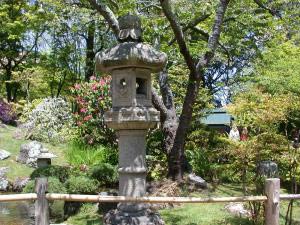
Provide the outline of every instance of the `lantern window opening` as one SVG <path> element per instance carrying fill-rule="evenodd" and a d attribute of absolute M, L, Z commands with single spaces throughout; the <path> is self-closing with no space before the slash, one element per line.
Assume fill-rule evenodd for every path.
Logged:
<path fill-rule="evenodd" d="M 136 95 L 137 97 L 141 97 L 146 98 L 147 96 L 147 79 L 140 78 L 136 78 Z"/>

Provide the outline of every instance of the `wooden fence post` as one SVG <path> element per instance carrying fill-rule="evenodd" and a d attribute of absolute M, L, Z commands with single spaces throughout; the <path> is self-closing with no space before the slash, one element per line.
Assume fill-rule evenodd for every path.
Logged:
<path fill-rule="evenodd" d="M 50 224 L 49 219 L 49 208 L 48 201 L 46 198 L 46 194 L 48 187 L 48 183 L 47 178 L 37 178 L 35 181 L 35 191 L 37 194 L 37 199 L 35 202 L 35 225 L 48 225 Z"/>
<path fill-rule="evenodd" d="M 265 202 L 265 225 L 279 225 L 279 212 L 280 206 L 279 208 L 280 196 L 280 179 L 276 178 L 269 178 L 271 179 L 266 179 L 265 188 L 265 193 L 268 199 Z"/>

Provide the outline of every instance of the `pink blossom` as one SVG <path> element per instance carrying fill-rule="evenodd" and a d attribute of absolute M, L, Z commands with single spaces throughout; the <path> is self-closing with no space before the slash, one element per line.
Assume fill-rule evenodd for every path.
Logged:
<path fill-rule="evenodd" d="M 85 108 L 81 108 L 80 111 L 82 113 L 86 113 L 88 110 Z"/>
<path fill-rule="evenodd" d="M 80 126 L 82 125 L 82 122 L 81 121 L 77 121 L 77 125 Z"/>
<path fill-rule="evenodd" d="M 90 81 L 96 80 L 96 75 L 95 77 L 94 75 L 90 77 Z"/>
<path fill-rule="evenodd" d="M 84 121 L 89 121 L 92 117 L 92 115 L 89 115 L 84 117 Z"/>
<path fill-rule="evenodd" d="M 101 78 L 99 82 L 100 86 L 106 85 L 104 84 L 106 83 L 104 79 Z"/>
<path fill-rule="evenodd" d="M 93 91 L 96 91 L 98 87 L 97 83 L 92 84 L 92 87 L 91 87 Z"/>
<path fill-rule="evenodd" d="M 81 85 L 79 84 L 75 84 L 74 86 L 75 90 L 77 90 L 81 88 Z"/>

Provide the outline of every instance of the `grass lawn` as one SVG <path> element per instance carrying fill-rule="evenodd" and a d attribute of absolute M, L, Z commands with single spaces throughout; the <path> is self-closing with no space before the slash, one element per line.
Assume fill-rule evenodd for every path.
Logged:
<path fill-rule="evenodd" d="M 9 170 L 7 174 L 8 179 L 12 181 L 17 177 L 28 177 L 34 169 L 25 165 L 26 164 L 21 164 L 16 162 L 16 158 L 19 153 L 21 144 L 26 143 L 31 141 L 29 140 L 17 140 L 13 138 L 13 135 L 16 129 L 15 127 L 9 126 L 7 127 L 9 128 L 0 128 L 0 149 L 3 149 L 8 151 L 12 154 L 9 158 L 0 161 L 0 167 L 9 167 Z M 64 155 L 64 151 L 65 145 L 61 144 L 53 146 L 53 145 L 43 143 L 43 146 L 47 148 L 52 152 L 58 156 L 57 158 L 53 159 L 53 164 L 62 165 L 66 164 L 66 163 Z"/>

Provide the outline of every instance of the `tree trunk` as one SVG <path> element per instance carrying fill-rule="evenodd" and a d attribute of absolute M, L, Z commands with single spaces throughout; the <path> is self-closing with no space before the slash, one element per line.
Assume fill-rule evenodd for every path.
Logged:
<path fill-rule="evenodd" d="M 164 138 L 163 146 L 164 150 L 169 158 L 170 153 L 173 146 L 177 128 L 178 128 L 178 119 L 176 113 L 173 97 L 173 94 L 169 85 L 168 80 L 168 74 L 166 69 L 159 74 L 159 84 L 163 102 L 165 107 L 166 107 L 166 113 L 162 114 L 161 121 L 162 126 L 162 130 Z"/>
<path fill-rule="evenodd" d="M 85 81 L 89 81 L 94 72 L 94 59 L 95 55 L 94 50 L 94 44 L 95 26 L 95 21 L 93 21 L 89 23 L 88 28 L 86 42 L 86 56 L 85 75 Z"/>
<path fill-rule="evenodd" d="M 200 84 L 200 80 L 194 80 L 190 79 L 184 101 L 181 115 L 180 115 L 178 128 L 177 129 L 175 138 L 174 143 L 172 147 L 168 161 L 168 168 L 169 166 L 168 176 L 174 180 L 178 180 L 178 181 L 182 180 L 185 167 L 185 157 L 184 152 L 185 142 L 188 131 L 189 126 L 192 120 L 193 106 L 196 100 Z"/>
<path fill-rule="evenodd" d="M 9 81 L 11 80 L 12 72 L 11 62 L 8 62 L 6 69 L 5 85 L 6 89 L 7 101 L 10 102 L 12 101 L 12 86 L 10 82 Z"/>

